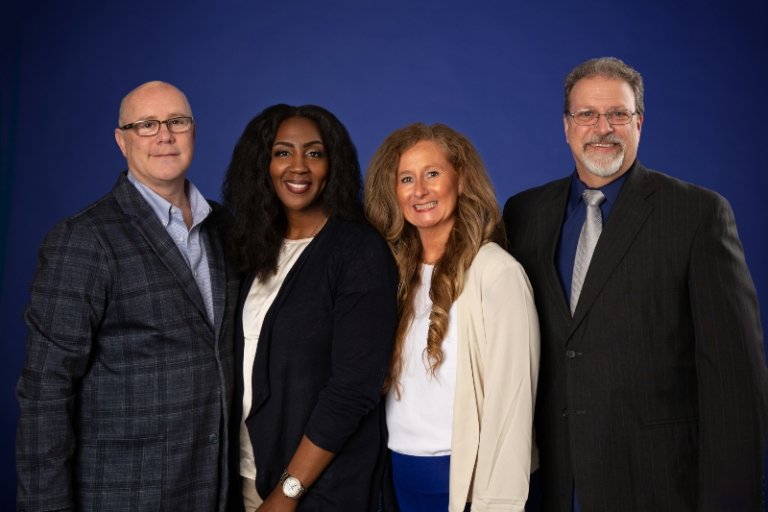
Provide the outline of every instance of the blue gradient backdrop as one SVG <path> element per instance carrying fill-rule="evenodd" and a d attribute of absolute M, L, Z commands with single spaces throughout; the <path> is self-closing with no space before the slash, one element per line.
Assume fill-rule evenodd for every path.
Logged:
<path fill-rule="evenodd" d="M 764 325 L 768 300 L 767 207 L 768 143 L 765 136 L 768 29 L 768 4 L 763 0 L 715 0 L 705 3 L 672 0 L 618 3 L 583 1 L 360 1 L 198 1 L 71 2 L 10 0 L 0 8 L 0 306 L 3 354 L 0 372 L 0 509 L 11 510 L 15 494 L 14 439 L 18 410 L 13 391 L 24 356 L 25 330 L 22 317 L 40 239 L 55 222 L 82 208 L 110 189 L 125 164 L 112 137 L 120 98 L 138 83 L 153 79 L 172 81 L 188 94 L 197 122 L 197 153 L 189 176 L 208 197 L 219 198 L 222 176 L 237 138 L 251 116 L 274 102 L 316 103 L 332 110 L 350 129 L 365 167 L 378 143 L 391 131 L 413 121 L 445 122 L 469 136 L 483 155 L 501 200 L 518 191 L 567 174 L 574 167 L 562 132 L 562 78 L 575 64 L 593 56 L 612 55 L 622 58 L 643 73 L 648 91 L 639 159 L 648 166 L 721 192 L 734 206 L 748 262 L 761 299 Z"/>

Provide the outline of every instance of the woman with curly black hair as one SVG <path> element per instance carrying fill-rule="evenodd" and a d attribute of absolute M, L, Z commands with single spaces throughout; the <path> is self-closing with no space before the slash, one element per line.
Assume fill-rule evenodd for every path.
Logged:
<path fill-rule="evenodd" d="M 380 397 L 396 327 L 396 269 L 386 242 L 365 222 L 360 199 L 361 180 L 356 150 L 344 126 L 329 111 L 317 106 L 295 107 L 281 104 L 267 108 L 249 123 L 234 150 L 223 188 L 225 202 L 235 216 L 226 241 L 235 264 L 245 277 L 238 308 L 237 362 L 242 368 L 233 416 L 240 434 L 240 467 L 244 503 L 247 510 L 376 510 L 381 454 L 385 447 Z"/>

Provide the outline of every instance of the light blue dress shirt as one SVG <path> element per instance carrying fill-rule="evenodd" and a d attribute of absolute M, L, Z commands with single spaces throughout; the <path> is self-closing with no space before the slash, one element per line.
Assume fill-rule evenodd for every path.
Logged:
<path fill-rule="evenodd" d="M 128 171 L 127 177 L 151 207 L 164 227 L 175 243 L 191 270 L 203 299 L 209 321 L 214 324 L 213 300 L 210 273 L 207 252 L 205 248 L 204 234 L 201 230 L 201 224 L 205 220 L 212 210 L 209 204 L 196 187 L 188 180 L 186 181 L 188 197 L 192 213 L 192 227 L 187 229 L 181 210 L 139 181 Z"/>

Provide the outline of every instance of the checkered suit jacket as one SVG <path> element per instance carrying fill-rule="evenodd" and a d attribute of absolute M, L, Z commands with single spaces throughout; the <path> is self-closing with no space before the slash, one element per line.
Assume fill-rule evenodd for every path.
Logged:
<path fill-rule="evenodd" d="M 57 225 L 44 239 L 25 317 L 28 328 L 27 357 L 17 389 L 21 413 L 17 437 L 18 506 L 20 510 L 53 510 L 64 509 L 124 511 L 161 510 L 212 511 L 225 509 L 228 479 L 227 421 L 233 392 L 232 307 L 237 296 L 238 279 L 226 265 L 215 225 L 222 211 L 217 205 L 203 226 L 213 288 L 215 324 L 211 324 L 192 273 L 164 227 L 123 172 L 112 191 L 85 210 Z"/>

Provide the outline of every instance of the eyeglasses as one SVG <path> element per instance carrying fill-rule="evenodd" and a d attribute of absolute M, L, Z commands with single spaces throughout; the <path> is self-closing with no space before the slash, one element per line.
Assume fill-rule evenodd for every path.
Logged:
<path fill-rule="evenodd" d="M 595 125 L 598 123 L 600 116 L 604 116 L 610 125 L 624 125 L 630 123 L 633 117 L 638 112 L 632 112 L 625 110 L 608 111 L 607 113 L 601 114 L 592 110 L 581 110 L 573 113 L 567 112 L 565 113 L 571 117 L 577 125 L 588 126 Z"/>
<path fill-rule="evenodd" d="M 162 121 L 158 120 L 141 120 L 118 127 L 123 130 L 132 129 L 140 136 L 146 137 L 155 135 L 159 132 L 161 124 L 165 124 L 171 133 L 183 133 L 189 131 L 194 123 L 193 118 L 188 116 L 181 116 L 167 119 Z"/>

